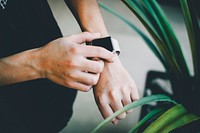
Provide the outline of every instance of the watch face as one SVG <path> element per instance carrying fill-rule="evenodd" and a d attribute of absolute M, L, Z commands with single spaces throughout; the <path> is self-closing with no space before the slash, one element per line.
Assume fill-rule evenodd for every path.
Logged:
<path fill-rule="evenodd" d="M 117 40 L 110 37 L 104 37 L 106 38 L 101 38 L 93 40 L 91 43 L 91 45 L 96 46 L 102 47 L 112 52 L 114 52 L 118 54 L 119 56 L 120 51 L 119 44 L 118 46 L 118 41 Z"/>
<path fill-rule="evenodd" d="M 104 48 L 112 52 L 114 50 L 112 45 L 111 38 L 112 37 L 104 37 L 106 38 L 101 38 L 93 40 L 92 43 L 93 46 L 99 46 Z"/>

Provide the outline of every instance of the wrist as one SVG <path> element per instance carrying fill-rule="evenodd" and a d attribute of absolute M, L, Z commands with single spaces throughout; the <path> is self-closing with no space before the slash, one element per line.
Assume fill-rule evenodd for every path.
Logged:
<path fill-rule="evenodd" d="M 40 78 L 44 78 L 45 76 L 44 71 L 42 66 L 43 66 L 42 64 L 44 63 L 41 57 L 41 52 L 40 48 L 38 48 L 30 50 L 29 56 L 27 56 L 30 68 L 32 68 L 32 72 L 35 73 L 35 77 L 33 78 L 37 79 Z"/>
<path fill-rule="evenodd" d="M 112 63 L 105 61 L 104 62 L 104 68 L 108 69 L 112 69 L 116 67 L 118 68 L 122 66 L 119 56 L 116 54 L 115 55 L 115 59 Z"/>

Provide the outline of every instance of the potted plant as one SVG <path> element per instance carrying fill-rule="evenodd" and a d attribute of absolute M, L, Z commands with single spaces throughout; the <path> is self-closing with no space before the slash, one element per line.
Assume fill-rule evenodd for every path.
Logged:
<path fill-rule="evenodd" d="M 192 0 L 179 0 L 180 3 L 189 39 L 190 44 L 193 63 L 194 75 L 192 75 L 188 68 L 188 64 L 186 62 L 179 42 L 169 22 L 162 9 L 159 5 L 156 0 L 121 0 L 134 14 L 140 21 L 144 26 L 151 36 L 154 42 L 128 20 L 114 11 L 108 8 L 104 5 L 100 4 L 101 7 L 116 16 L 127 24 L 143 38 L 146 43 L 163 65 L 166 71 L 164 72 L 159 72 L 151 71 L 147 74 L 146 87 L 144 97 L 137 101 L 130 104 L 126 106 L 121 110 L 118 111 L 98 125 L 92 132 L 95 132 L 108 122 L 121 113 L 135 107 L 153 102 L 158 102 L 153 106 L 144 106 L 141 119 L 136 126 L 134 126 L 129 132 L 134 132 L 138 130 L 140 132 L 153 132 L 151 133 L 160 132 L 200 132 L 200 104 L 198 103 L 200 99 L 200 28 L 199 20 L 198 16 L 200 12 L 199 10 L 198 1 Z M 156 83 L 155 79 L 169 80 L 170 82 L 172 93 L 168 93 L 159 83 Z M 151 91 L 150 95 L 148 95 L 148 91 Z"/>

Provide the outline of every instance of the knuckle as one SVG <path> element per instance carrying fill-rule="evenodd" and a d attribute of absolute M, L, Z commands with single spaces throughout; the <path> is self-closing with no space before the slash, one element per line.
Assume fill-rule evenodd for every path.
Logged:
<path fill-rule="evenodd" d="M 105 99 L 101 96 L 100 96 L 96 98 L 98 104 L 99 103 L 101 105 L 105 105 L 106 103 Z"/>
<path fill-rule="evenodd" d="M 134 83 L 130 83 L 129 86 L 130 89 L 136 89 L 137 88 L 135 84 Z"/>
<path fill-rule="evenodd" d="M 111 101 L 116 101 L 118 98 L 117 91 L 113 90 L 109 92 L 109 97 L 113 100 Z"/>
<path fill-rule="evenodd" d="M 77 44 L 75 47 L 75 45 L 73 46 L 69 49 L 70 53 L 75 54 L 76 55 L 80 53 L 80 49 Z"/>
<path fill-rule="evenodd" d="M 68 73 L 68 77 L 71 79 L 75 79 L 76 77 L 74 73 Z"/>
<path fill-rule="evenodd" d="M 73 60 L 71 60 L 66 63 L 68 68 L 76 68 L 78 65 L 77 61 L 72 59 Z"/>
<path fill-rule="evenodd" d="M 64 79 L 67 79 L 69 77 L 69 73 L 67 72 L 63 72 L 63 74 L 62 74 Z"/>
<path fill-rule="evenodd" d="M 125 95 L 130 92 L 130 91 L 129 87 L 124 86 L 122 87 L 121 87 L 120 91 L 122 95 Z"/>
<path fill-rule="evenodd" d="M 64 78 L 69 79 L 74 79 L 75 78 L 75 74 L 72 72 L 66 72 L 62 75 L 64 75 Z M 67 79 L 67 81 L 68 81 L 68 80 Z"/>

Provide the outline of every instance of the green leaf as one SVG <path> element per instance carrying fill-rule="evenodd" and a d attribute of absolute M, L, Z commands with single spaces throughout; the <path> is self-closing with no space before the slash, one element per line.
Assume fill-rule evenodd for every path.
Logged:
<path fill-rule="evenodd" d="M 188 113 L 186 109 L 181 105 L 180 104 L 173 107 L 167 111 L 162 115 L 155 121 L 149 126 L 145 129 L 144 133 L 157 133 L 155 132 L 164 133 L 169 132 L 171 130 L 180 126 L 188 123 L 194 120 L 200 119 L 199 118 L 199 117 L 192 115 L 188 115 Z M 178 125 L 175 125 L 176 124 Z"/>
<path fill-rule="evenodd" d="M 147 12 L 149 13 L 151 17 L 149 17 L 152 24 L 153 22 L 154 24 L 153 26 L 158 28 L 155 28 L 157 32 L 160 36 L 160 37 L 163 42 L 167 47 L 170 52 L 171 53 L 173 54 L 171 46 L 170 47 L 169 42 L 167 36 L 161 23 L 158 17 L 158 16 L 155 11 L 151 5 L 152 1 L 146 0 L 141 0 L 141 2 L 144 8 L 146 8 Z"/>
<path fill-rule="evenodd" d="M 143 125 L 149 120 L 153 117 L 156 117 L 154 116 L 162 113 L 163 113 L 163 111 L 167 110 L 164 108 L 157 108 L 155 109 L 150 112 L 143 118 L 135 125 L 134 124 L 133 128 L 130 129 L 128 133 L 132 133 L 137 131 L 137 129 L 138 129 Z"/>
<path fill-rule="evenodd" d="M 155 46 L 155 45 L 146 35 L 131 22 L 124 17 L 118 13 L 116 11 L 112 10 L 106 6 L 99 2 L 100 7 L 105 10 L 107 11 L 121 20 L 126 24 L 132 29 L 139 34 L 146 43 L 148 47 L 152 50 L 155 55 L 161 62 L 167 71 L 167 68 L 168 70 L 166 63 L 158 50 Z"/>
<path fill-rule="evenodd" d="M 193 114 L 188 114 L 184 115 L 180 118 L 172 123 L 171 123 L 160 131 L 163 133 L 164 133 L 172 131 L 177 128 L 181 127 L 190 123 L 194 121 L 196 121 L 200 119 L 199 117 Z"/>
<path fill-rule="evenodd" d="M 148 15 L 146 11 L 147 10 L 143 10 L 145 9 L 141 6 L 140 2 L 137 1 L 139 0 L 134 0 L 130 1 L 132 0 L 127 0 L 126 3 L 131 10 L 133 12 L 134 12 L 135 15 L 139 18 L 144 21 L 147 26 L 148 24 L 148 28 L 149 26 L 153 32 L 158 36 L 159 35 L 156 31 L 153 25 L 148 17 Z M 121 0 L 124 2 L 126 1 Z"/>
<path fill-rule="evenodd" d="M 161 101 L 166 101 L 171 102 L 175 104 L 177 104 L 176 102 L 171 99 L 167 96 L 160 94 L 156 95 L 153 95 L 145 97 L 142 98 L 129 104 L 125 106 L 121 109 L 117 111 L 113 114 L 100 123 L 91 133 L 95 133 L 109 122 L 111 121 L 116 117 L 124 112 L 125 112 L 133 108 L 143 105 L 148 104 L 152 102 Z"/>
<path fill-rule="evenodd" d="M 170 24 L 170 23 L 167 18 L 163 11 L 160 7 L 156 1 L 157 0 L 142 0 L 144 3 L 148 8 L 152 14 L 158 25 L 161 31 L 161 34 L 163 34 L 163 41 L 169 50 L 171 54 L 175 59 L 181 70 L 182 70 L 183 78 L 188 77 L 189 77 L 190 74 L 189 73 L 188 67 L 187 65 L 183 54 L 179 43 L 177 38 Z"/>
<path fill-rule="evenodd" d="M 183 15 L 185 22 L 190 43 L 190 44 L 192 55 L 193 60 L 194 74 L 196 78 L 196 85 L 198 81 L 199 83 L 200 67 L 200 59 L 199 61 L 200 56 L 199 51 L 200 53 L 200 39 L 199 34 L 200 36 L 200 30 L 198 22 L 198 18 L 195 10 L 192 1 L 182 0 L 180 0 L 181 7 L 182 9 Z"/>
<path fill-rule="evenodd" d="M 149 23 L 147 23 L 147 21 L 143 18 L 144 14 L 141 14 L 137 9 L 136 11 L 134 2 L 136 1 L 128 0 L 122 0 L 122 3 L 123 1 L 126 6 L 127 4 L 127 6 L 137 17 L 145 27 L 148 31 L 155 41 L 159 50 L 161 53 L 167 65 L 169 65 L 167 72 L 170 74 L 168 75 L 175 75 L 172 77 L 175 77 L 179 79 L 180 78 L 182 74 L 178 64 L 177 64 L 176 60 L 172 57 L 170 52 L 163 42 L 161 39 L 160 41 L 160 39 L 155 32 L 156 31 L 152 29 Z"/>

